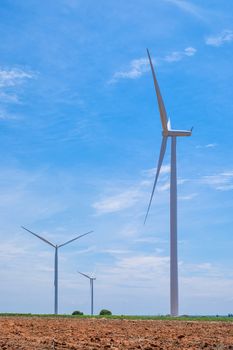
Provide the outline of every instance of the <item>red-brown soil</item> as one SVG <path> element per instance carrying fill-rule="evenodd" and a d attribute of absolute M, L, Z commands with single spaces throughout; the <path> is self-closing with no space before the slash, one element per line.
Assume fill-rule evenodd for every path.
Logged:
<path fill-rule="evenodd" d="M 79 349 L 86 350 L 125 349 L 136 350 L 140 349 L 147 350 L 174 350 L 178 349 L 187 350 L 198 350 L 202 349 L 209 350 L 222 350 L 229 349 L 233 350 L 233 324 L 221 322 L 189 322 L 179 321 L 135 320 L 83 319 L 51 318 L 0 317 L 0 349 L 6 350 L 19 350 L 23 349 L 32 350 L 42 350 Z"/>

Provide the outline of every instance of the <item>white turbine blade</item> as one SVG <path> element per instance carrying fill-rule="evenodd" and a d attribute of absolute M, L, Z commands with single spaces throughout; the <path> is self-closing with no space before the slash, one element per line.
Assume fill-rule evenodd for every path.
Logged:
<path fill-rule="evenodd" d="M 145 225 L 148 216 L 152 201 L 153 197 L 157 182 L 159 175 L 163 160 L 164 156 L 166 150 L 167 138 L 165 135 L 162 140 L 160 152 L 157 168 L 157 170 L 155 178 L 151 195 L 147 211 L 144 222 Z"/>
<path fill-rule="evenodd" d="M 154 69 L 150 55 L 149 51 L 147 48 L 147 52 L 150 64 L 153 77 L 156 94 L 159 107 L 160 117 L 162 125 L 163 130 L 167 131 L 167 125 L 168 121 L 167 119 L 167 115 L 164 104 L 161 94 L 160 90 L 156 77 Z"/>
<path fill-rule="evenodd" d="M 167 125 L 167 129 L 170 130 L 171 130 L 171 122 L 169 118 Z"/>
<path fill-rule="evenodd" d="M 27 231 L 33 235 L 37 237 L 46 243 L 50 245 L 55 248 L 55 245 L 51 243 L 51 242 L 37 234 L 22 226 L 20 227 Z"/>
<path fill-rule="evenodd" d="M 77 271 L 78 273 L 91 280 L 91 277 L 79 271 Z"/>
<path fill-rule="evenodd" d="M 59 248 L 68 244 L 84 236 L 93 232 L 94 231 L 90 231 L 86 233 L 85 233 L 74 238 L 58 246 Z"/>

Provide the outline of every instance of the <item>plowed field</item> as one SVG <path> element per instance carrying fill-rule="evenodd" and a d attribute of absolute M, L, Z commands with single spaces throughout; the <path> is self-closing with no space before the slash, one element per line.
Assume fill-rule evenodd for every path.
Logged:
<path fill-rule="evenodd" d="M 96 350 L 107 349 L 126 349 L 135 350 L 139 349 L 150 350 L 173 350 L 177 349 L 188 350 L 198 350 L 202 349 L 209 350 L 233 350 L 233 324 L 221 322 L 199 322 L 139 320 L 83 319 L 63 318 L 15 317 L 0 317 L 0 349 L 17 350 L 24 349 L 30 350 L 79 349 L 83 350 L 88 349 Z"/>

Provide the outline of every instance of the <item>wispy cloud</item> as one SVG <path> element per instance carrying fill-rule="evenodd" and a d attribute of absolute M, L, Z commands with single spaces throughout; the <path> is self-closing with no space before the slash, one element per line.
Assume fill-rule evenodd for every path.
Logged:
<path fill-rule="evenodd" d="M 152 169 L 143 170 L 142 174 L 145 175 L 145 176 L 150 178 L 155 176 L 157 168 L 150 168 Z M 166 165 L 162 165 L 160 172 L 160 174 L 166 174 L 170 173 L 170 165 L 168 164 L 164 164 Z"/>
<path fill-rule="evenodd" d="M 0 107 L 0 120 L 10 120 L 19 119 L 19 117 L 8 112 L 3 108 Z"/>
<path fill-rule="evenodd" d="M 204 19 L 204 17 L 201 8 L 195 5 L 190 2 L 182 0 L 163 0 L 175 6 L 181 10 L 185 12 L 190 14 L 199 19 Z"/>
<path fill-rule="evenodd" d="M 207 37 L 205 41 L 207 45 L 218 47 L 223 45 L 223 44 L 228 42 L 228 43 L 232 41 L 233 39 L 233 31 L 231 30 L 223 30 L 221 33 L 215 36 L 213 36 Z"/>
<path fill-rule="evenodd" d="M 109 80 L 108 84 L 113 84 L 117 82 L 122 79 L 135 79 L 139 78 L 150 70 L 150 67 L 149 62 L 147 57 L 143 58 L 137 59 L 132 60 L 129 64 L 129 68 L 127 70 L 123 71 L 119 71 L 115 73 L 114 74 L 111 80 Z M 167 63 L 171 63 L 179 61 L 185 58 L 186 57 L 190 57 L 194 55 L 195 55 L 197 50 L 193 47 L 192 48 L 191 46 L 186 48 L 182 51 L 174 51 L 164 57 L 157 58 L 156 60 L 156 64 L 162 64 L 163 62 Z"/>
<path fill-rule="evenodd" d="M 0 92 L 0 102 L 9 103 L 18 103 L 19 101 L 18 96 L 14 93 L 11 94 L 3 92 Z"/>
<path fill-rule="evenodd" d="M 93 207 L 96 211 L 97 215 L 116 212 L 133 206 L 138 200 L 141 194 L 140 194 L 139 190 L 128 190 L 130 191 L 125 191 L 119 194 L 118 194 L 104 198 L 96 202 L 92 205 Z"/>
<path fill-rule="evenodd" d="M 205 148 L 214 148 L 218 145 L 215 143 L 208 143 L 210 144 L 201 145 L 197 145 L 196 148 L 200 149 Z"/>
<path fill-rule="evenodd" d="M 113 257 L 117 257 L 123 255 L 127 255 L 131 252 L 129 250 L 123 249 L 105 249 L 101 250 L 101 253 L 109 254 L 115 256 Z"/>
<path fill-rule="evenodd" d="M 5 225 L 10 227 L 23 224 L 27 225 L 38 219 L 38 216 L 42 220 L 62 212 L 63 210 L 67 210 L 72 196 L 65 184 L 63 188 L 59 187 L 63 194 L 63 197 L 59 199 L 57 192 L 53 187 L 54 183 L 54 178 L 52 173 L 49 173 L 48 169 L 39 169 L 32 171 L 25 171 L 15 167 L 6 169 L 6 168 L 1 167 L 0 184 L 0 211 L 1 215 L 4 219 Z M 72 177 L 63 173 L 57 176 L 61 176 L 63 178 L 62 183 L 66 183 L 73 184 Z M 12 214 L 14 217 L 14 223 L 9 218 Z M 24 202 L 27 209 L 19 204 Z M 65 198 L 69 201 L 65 204 Z M 44 236 L 47 236 L 46 231 Z"/>
<path fill-rule="evenodd" d="M 200 181 L 202 182 L 200 183 L 206 184 L 216 189 L 216 190 L 225 191 L 233 190 L 233 171 L 229 171 L 227 172 L 223 172 L 218 174 L 206 176 L 202 177 Z"/>
<path fill-rule="evenodd" d="M 21 69 L 0 69 L 0 88 L 6 87 L 15 86 L 20 84 L 27 79 L 29 79 L 33 78 L 34 74 L 31 73 L 33 72 L 29 72 Z"/>
<path fill-rule="evenodd" d="M 145 189 L 152 185 L 155 172 L 155 168 L 146 170 L 142 171 L 143 178 L 136 184 L 131 186 L 130 190 L 127 184 L 127 189 L 124 188 L 116 189 L 116 194 L 111 195 L 107 195 L 99 199 L 98 201 L 94 202 L 92 206 L 95 210 L 97 215 L 99 215 L 116 212 L 133 207 L 141 199 L 145 196 Z M 157 188 L 159 192 L 168 190 L 170 185 L 167 181 L 167 177 L 168 169 L 166 165 L 161 168 L 161 175 L 160 182 Z"/>
<path fill-rule="evenodd" d="M 174 51 L 170 54 L 166 56 L 165 55 L 164 61 L 168 62 L 169 63 L 176 62 L 181 60 L 186 56 L 190 57 L 196 54 L 196 49 L 192 47 L 188 47 L 181 51 Z"/>
<path fill-rule="evenodd" d="M 180 199 L 178 200 L 182 200 L 184 201 L 187 200 L 185 201 L 191 200 L 197 196 L 199 194 L 195 193 L 190 193 L 190 194 L 177 197 Z"/>
<path fill-rule="evenodd" d="M 35 73 L 26 70 L 13 68 L 10 69 L 0 68 L 0 102 L 5 103 L 18 103 L 19 101 L 18 94 L 17 96 L 17 91 L 15 91 L 19 85 L 23 84 L 26 80 L 31 79 L 35 77 Z"/>
<path fill-rule="evenodd" d="M 136 183 L 129 188 L 128 184 L 126 185 L 127 189 L 123 188 L 115 189 L 116 194 L 110 195 L 106 195 L 101 198 L 93 203 L 92 206 L 95 210 L 97 215 L 99 215 L 116 212 L 133 207 L 140 201 L 148 201 L 149 195 L 148 190 L 152 189 L 153 184 L 156 171 L 156 168 L 150 168 L 152 169 L 143 170 L 141 173 L 142 179 Z M 170 181 L 168 177 L 170 170 L 170 165 L 166 164 L 161 167 L 159 180 L 156 189 L 159 193 L 169 190 L 170 186 Z M 187 181 L 186 179 L 178 179 L 177 184 L 181 185 Z"/>
<path fill-rule="evenodd" d="M 168 275 L 169 261 L 169 257 L 165 256 L 161 256 L 137 254 L 133 254 L 127 257 L 121 256 L 116 257 L 117 259 L 114 265 L 107 267 L 103 268 L 102 274 L 108 279 L 110 275 L 113 283 L 119 284 L 120 280 L 122 284 L 124 280 L 127 281 L 129 280 L 129 275 L 132 279 L 136 278 L 138 287 L 143 287 L 140 282 L 147 280 L 152 282 L 156 274 L 157 277 L 166 274 Z"/>
<path fill-rule="evenodd" d="M 1 242 L 0 251 L 0 260 L 4 262 L 8 261 L 8 260 L 12 261 L 12 259 L 18 258 L 25 255 L 27 253 L 27 249 L 23 245 L 19 245 L 19 242 L 11 239 L 7 242 Z"/>
<path fill-rule="evenodd" d="M 107 285 L 110 283 L 115 287 L 128 288 L 132 282 L 132 286 L 136 285 L 138 289 L 145 288 L 154 288 L 155 284 L 154 283 L 155 279 L 160 288 L 156 290 L 153 290 L 153 293 L 157 293 L 161 295 L 168 290 L 169 276 L 169 256 L 163 256 L 156 254 L 149 254 L 145 255 L 132 252 L 128 257 L 119 255 L 115 256 L 116 260 L 114 264 L 110 266 L 100 266 L 102 279 L 102 283 Z M 189 264 L 179 261 L 182 289 L 185 296 L 191 295 L 196 297 L 205 296 L 209 297 L 214 295 L 219 298 L 230 295 L 230 291 L 229 287 L 232 286 L 232 277 L 228 272 L 223 270 L 210 262 L 201 261 L 194 264 Z M 208 284 L 215 287 L 212 291 L 208 290 Z M 224 283 L 224 287 L 222 287 L 222 282 Z"/>
<path fill-rule="evenodd" d="M 149 66 L 149 62 L 147 58 L 142 58 L 138 59 L 135 59 L 131 61 L 129 65 L 129 69 L 125 71 L 121 71 L 117 72 L 113 75 L 113 78 L 108 82 L 110 83 L 114 83 L 121 79 L 135 79 L 140 77 L 150 69 Z"/>

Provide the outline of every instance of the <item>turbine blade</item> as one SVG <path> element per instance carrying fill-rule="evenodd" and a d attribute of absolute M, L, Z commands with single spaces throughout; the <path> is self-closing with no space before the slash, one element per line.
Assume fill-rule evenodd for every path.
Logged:
<path fill-rule="evenodd" d="M 74 238 L 58 246 L 59 248 L 68 244 L 84 236 L 93 232 L 94 231 L 90 231 L 86 233 L 85 233 Z"/>
<path fill-rule="evenodd" d="M 170 130 L 171 130 L 171 122 L 169 118 L 167 125 L 167 129 Z"/>
<path fill-rule="evenodd" d="M 147 52 L 149 60 L 152 73 L 154 82 L 155 92 L 156 90 L 157 99 L 159 107 L 160 117 L 162 125 L 163 130 L 167 130 L 167 123 L 168 123 L 166 110 L 164 104 L 161 94 L 160 90 L 156 77 L 154 69 L 150 55 L 149 51 L 147 48 Z"/>
<path fill-rule="evenodd" d="M 50 245 L 55 248 L 55 245 L 51 243 L 51 242 L 37 234 L 22 226 L 20 227 L 27 231 L 33 235 L 37 237 L 46 243 Z"/>
<path fill-rule="evenodd" d="M 157 170 L 155 178 L 151 195 L 147 211 L 144 222 L 145 225 L 148 216 L 152 201 L 153 197 L 157 182 L 159 175 L 163 160 L 164 156 L 166 150 L 167 138 L 165 135 L 162 140 L 160 152 L 157 168 Z"/>
<path fill-rule="evenodd" d="M 77 271 L 77 272 L 85 277 L 86 277 L 91 280 L 91 279 L 92 278 L 87 275 L 81 272 Z"/>

